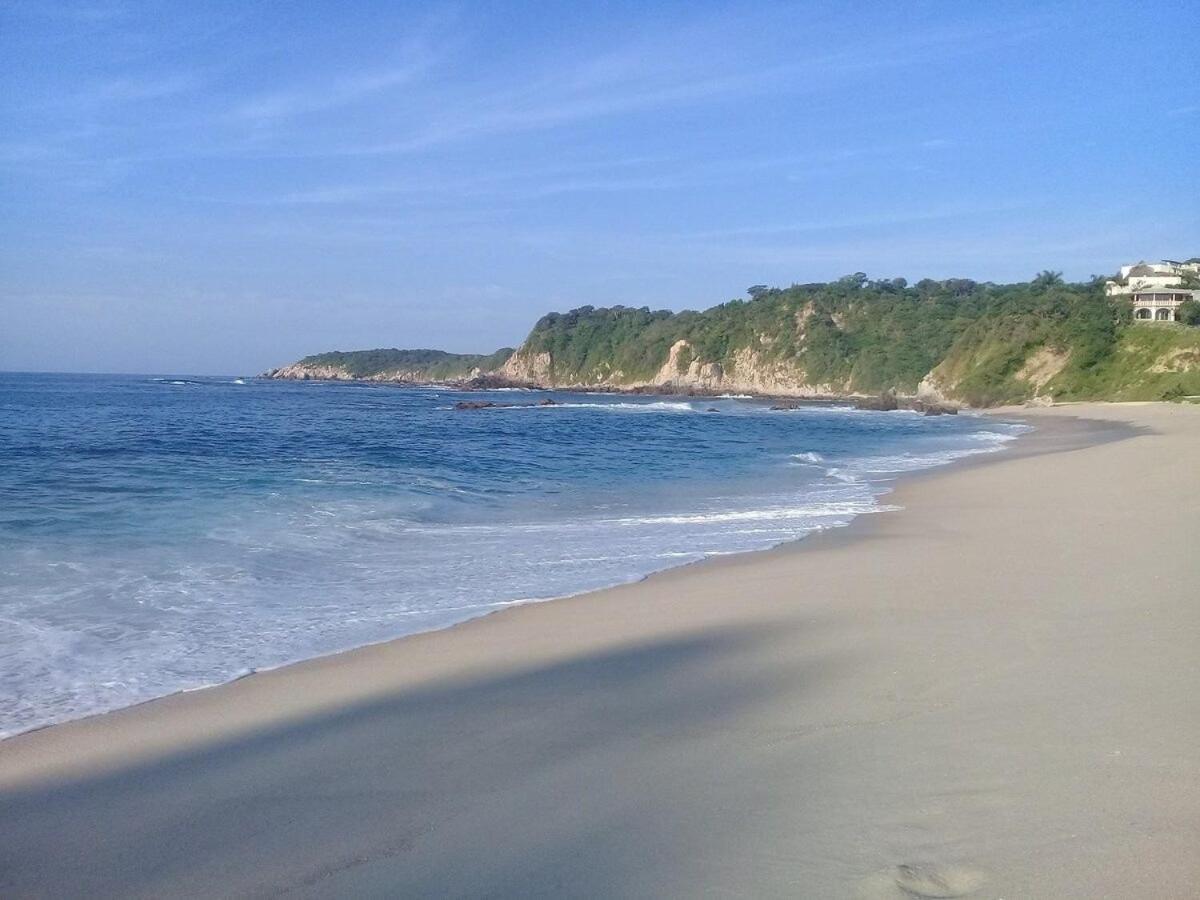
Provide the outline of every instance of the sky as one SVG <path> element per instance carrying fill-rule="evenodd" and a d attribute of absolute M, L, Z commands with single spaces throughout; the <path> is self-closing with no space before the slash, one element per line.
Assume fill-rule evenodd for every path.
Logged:
<path fill-rule="evenodd" d="M 481 353 L 518 344 L 540 314 L 587 304 L 701 309 L 743 294 L 748 285 L 825 281 L 846 274 L 1016 281 L 1048 268 L 1080 280 L 1134 260 L 1200 256 L 1200 19 L 1194 1 L 1114 3 L 631 3 L 169 2 L 0 0 L 0 370 L 250 374 L 323 350 L 397 346 Z"/>

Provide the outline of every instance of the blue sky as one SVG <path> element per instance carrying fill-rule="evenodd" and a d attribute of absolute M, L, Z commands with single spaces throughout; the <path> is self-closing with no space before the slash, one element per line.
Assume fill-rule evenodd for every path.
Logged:
<path fill-rule="evenodd" d="M 702 308 L 743 293 L 745 286 L 823 280 L 847 273 L 1016 280 L 1050 267 L 1080 279 L 1132 259 L 1200 255 L 1200 19 L 1193 1 L 1170 3 L 475 3 L 259 3 L 0 0 L 0 369 L 250 374 L 319 350 L 391 346 L 483 351 L 518 343 L 539 314 L 583 304 Z"/>

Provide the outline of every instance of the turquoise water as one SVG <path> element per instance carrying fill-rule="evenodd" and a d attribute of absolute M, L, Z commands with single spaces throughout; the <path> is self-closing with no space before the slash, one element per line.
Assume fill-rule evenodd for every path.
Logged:
<path fill-rule="evenodd" d="M 420 388 L 244 379 L 0 374 L 0 735 L 234 678 L 245 672 L 446 625 L 517 602 L 578 593 L 712 555 L 764 548 L 880 510 L 880 497 L 896 474 L 1003 447 L 1022 427 L 973 416 L 924 418 L 915 414 L 862 412 L 828 405 L 778 412 L 759 401 L 503 392 L 475 394 Z M 556 406 L 455 411 L 452 404 L 465 398 L 532 404 L 547 396 Z"/>

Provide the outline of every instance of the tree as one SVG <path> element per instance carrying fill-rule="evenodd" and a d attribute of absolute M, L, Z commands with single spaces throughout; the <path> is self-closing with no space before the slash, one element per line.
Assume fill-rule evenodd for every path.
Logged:
<path fill-rule="evenodd" d="M 1200 303 L 1193 299 L 1184 301 L 1177 309 L 1176 316 L 1177 321 L 1187 325 L 1196 326 L 1200 326 Z"/>
<path fill-rule="evenodd" d="M 769 292 L 769 286 L 762 284 L 755 284 L 746 289 L 746 293 L 753 299 L 756 300 Z"/>
<path fill-rule="evenodd" d="M 1060 271 L 1043 270 L 1036 275 L 1033 280 L 1034 287 L 1050 287 L 1063 284 L 1064 280 Z"/>

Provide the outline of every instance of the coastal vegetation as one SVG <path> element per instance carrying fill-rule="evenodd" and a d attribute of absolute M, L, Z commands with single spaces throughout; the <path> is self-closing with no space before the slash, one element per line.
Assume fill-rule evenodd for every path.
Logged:
<path fill-rule="evenodd" d="M 335 370 L 352 377 L 413 380 L 415 372 L 431 380 L 469 379 L 480 375 L 549 387 L 716 391 L 727 390 L 796 395 L 927 395 L 979 407 L 1032 400 L 1151 399 L 1200 394 L 1200 329 L 1176 323 L 1133 323 L 1128 303 L 1105 296 L 1102 278 L 1082 283 L 1065 283 L 1060 273 L 1047 271 L 1026 282 L 1002 285 L 957 278 L 938 280 L 871 279 L 861 272 L 827 283 L 796 284 L 784 289 L 753 285 L 745 299 L 734 299 L 700 312 L 588 306 L 542 316 L 520 348 L 483 356 L 392 350 L 320 354 L 298 362 L 301 371 Z"/>
<path fill-rule="evenodd" d="M 501 366 L 514 351 L 510 348 L 504 348 L 491 354 L 460 354 L 428 349 L 378 349 L 354 351 L 332 351 L 311 355 L 290 366 L 271 372 L 274 377 L 296 377 L 286 374 L 290 370 L 298 370 L 301 378 L 305 372 L 338 372 L 343 377 L 353 379 L 418 380 L 443 381 L 472 377 L 476 373 L 493 371 Z M 399 375 L 409 376 L 400 379 Z"/>

